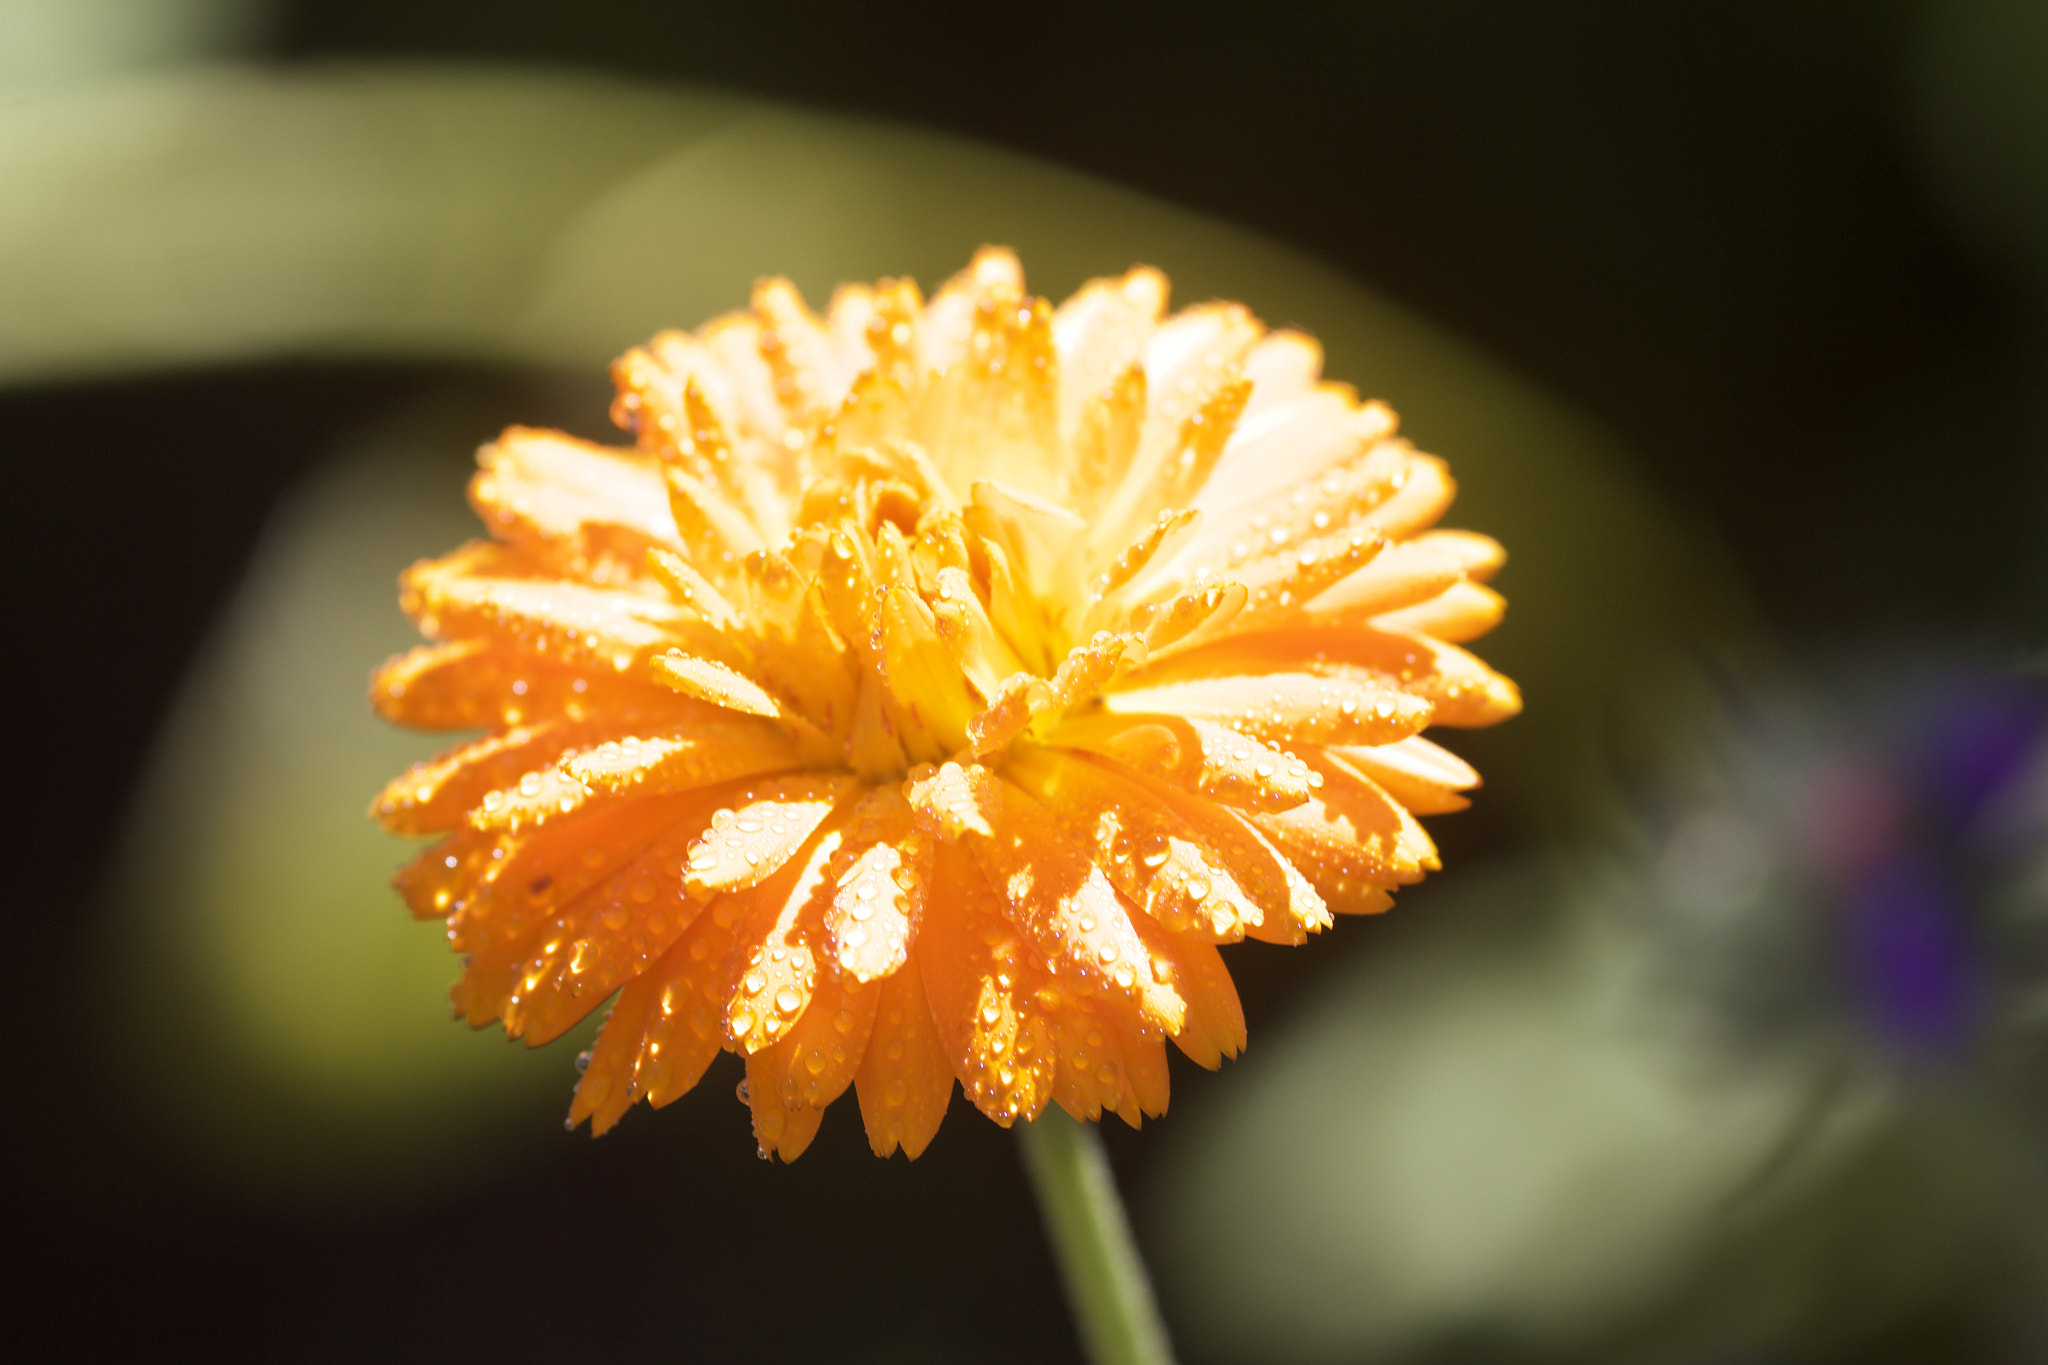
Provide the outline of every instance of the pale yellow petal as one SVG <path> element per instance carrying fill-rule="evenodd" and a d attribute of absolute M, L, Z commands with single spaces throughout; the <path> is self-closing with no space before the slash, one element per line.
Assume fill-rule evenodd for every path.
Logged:
<path fill-rule="evenodd" d="M 924 307 L 917 332 L 918 364 L 925 372 L 956 365 L 968 357 L 975 315 L 985 302 L 992 310 L 998 301 L 1022 299 L 1024 283 L 1023 270 L 1014 252 L 1004 248 L 984 247 L 978 250 L 968 267 L 943 284 Z"/>
<path fill-rule="evenodd" d="M 1470 803 L 1461 793 L 1480 786 L 1480 776 L 1468 763 L 1419 735 L 1390 744 L 1372 747 L 1341 747 L 1326 752 L 1378 785 L 1407 809 L 1417 814 L 1437 814 L 1463 809 Z"/>
<path fill-rule="evenodd" d="M 1253 416 L 1314 392 L 1321 377 L 1323 358 L 1322 347 L 1313 337 L 1298 331 L 1282 329 L 1270 333 L 1258 341 L 1247 354 L 1243 363 L 1245 375 L 1254 385 L 1245 416 Z"/>
<path fill-rule="evenodd" d="M 1050 332 L 1050 311 L 1044 301 L 998 291 L 973 310 L 963 353 L 930 376 L 922 394 L 914 436 L 954 489 L 994 475 L 1006 478 L 1037 494 L 1057 496 L 1066 491 L 1062 462 L 1044 459 L 1044 452 L 1058 448 L 1056 368 Z"/>
<path fill-rule="evenodd" d="M 1446 643 L 1459 644 L 1485 634 L 1499 624 L 1505 609 L 1505 599 L 1491 588 L 1468 582 L 1459 582 L 1451 585 L 1436 597 L 1409 607 L 1380 614 L 1371 623 L 1380 630 L 1403 634 L 1427 636 Z"/>
<path fill-rule="evenodd" d="M 1467 532 L 1432 531 L 1395 545 L 1364 566 L 1324 590 L 1308 605 L 1314 612 L 1369 617 L 1411 606 L 1435 598 L 1455 583 L 1468 579 L 1480 583 L 1492 575 L 1506 559 L 1503 548 L 1491 538 Z"/>
<path fill-rule="evenodd" d="M 835 340 L 788 279 L 776 278 L 759 281 L 753 290 L 752 307 L 761 328 L 756 348 L 769 369 L 774 393 L 789 422 L 808 427 L 838 403 L 853 375 L 840 367 Z"/>
<path fill-rule="evenodd" d="M 1119 277 L 1092 280 L 1054 310 L 1051 327 L 1060 370 L 1060 431 L 1070 435 L 1075 432 L 1083 406 L 1133 371 L 1162 316 L 1168 296 L 1168 280 L 1156 270 L 1140 266 Z"/>

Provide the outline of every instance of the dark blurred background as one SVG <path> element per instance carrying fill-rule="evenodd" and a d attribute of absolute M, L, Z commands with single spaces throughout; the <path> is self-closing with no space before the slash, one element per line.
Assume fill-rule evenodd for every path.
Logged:
<path fill-rule="evenodd" d="M 519 63 L 696 83 L 977 138 L 1104 178 L 1283 241 L 1453 331 L 1611 431 L 1684 526 L 1719 540 L 1776 640 L 1806 643 L 1936 635 L 2017 654 L 2039 645 L 2048 601 L 2044 297 L 2024 230 L 2048 176 L 2030 124 L 2000 101 L 2028 80 L 1998 24 L 2038 33 L 2038 8 L 1886 0 L 1308 4 L 712 5 L 670 0 L 276 0 L 223 25 L 213 55 L 282 68 L 360 59 Z M 500 1168 L 443 1192 L 320 1204 L 252 1196 L 171 1153 L 98 1065 L 106 1026 L 88 1002 L 104 871 L 155 732 L 278 499 L 350 433 L 433 411 L 459 465 L 465 447 L 511 419 L 596 430 L 603 398 L 485 366 L 291 359 L 0 389 L 0 442 L 17 489 L 6 505 L 17 838 L 5 913 L 19 1086 L 8 1202 L 20 1324 L 62 1354 L 534 1360 L 662 1353 L 706 1361 L 787 1350 L 828 1359 L 1071 1360 L 1076 1350 L 1008 1136 L 959 1106 L 916 1166 L 872 1161 L 844 1104 L 795 1169 L 758 1166 L 727 1112 L 734 1067 L 662 1115 L 637 1114 L 601 1144 L 540 1130 Z M 1368 943 L 1341 935 L 1308 954 L 1234 950 L 1254 1034 L 1290 991 Z M 1840 1360 L 1972 1359 L 1986 1339 L 1935 1314 L 1829 1350 Z M 1447 862 L 1514 840 L 1513 831 L 1444 823 Z M 1525 1359 L 1482 1331 L 1412 1359 Z M 1153 1132 L 1109 1134 L 1124 1178 L 1144 1183 Z M 115 1043 L 140 1070 L 179 1039 L 142 1034 Z M 1176 1114 L 1227 1082 L 1176 1070 Z M 2002 193 L 2021 227 L 1999 232 Z"/>

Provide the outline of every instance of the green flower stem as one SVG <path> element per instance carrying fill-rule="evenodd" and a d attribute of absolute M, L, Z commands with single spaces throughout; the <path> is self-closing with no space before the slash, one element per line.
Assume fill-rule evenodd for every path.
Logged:
<path fill-rule="evenodd" d="M 1096 1365 L 1173 1365 L 1171 1346 L 1098 1132 L 1092 1124 L 1080 1124 L 1050 1105 L 1037 1120 L 1019 1126 L 1023 1157 L 1088 1357 Z"/>

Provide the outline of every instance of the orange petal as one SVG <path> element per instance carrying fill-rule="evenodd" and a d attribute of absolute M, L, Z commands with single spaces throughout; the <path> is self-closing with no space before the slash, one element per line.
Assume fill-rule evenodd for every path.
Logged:
<path fill-rule="evenodd" d="M 805 1151 L 815 1137 L 823 1118 L 823 1110 L 806 1107 L 786 1109 L 777 1104 L 758 1103 L 750 1100 L 757 1146 L 762 1154 L 778 1156 L 785 1163 L 793 1161 Z M 752 1085 L 753 1059 L 749 1058 L 750 1094 Z"/>
<path fill-rule="evenodd" d="M 712 396 L 711 376 L 721 376 L 732 408 L 717 413 L 722 425 L 735 434 L 745 433 L 763 447 L 777 448 L 788 425 L 788 414 L 778 393 L 774 371 L 762 355 L 761 341 L 764 330 L 758 318 L 735 312 L 713 320 L 699 329 L 695 338 L 716 362 L 691 377 L 702 386 L 707 399 Z M 754 461 L 740 460 L 734 463 L 744 465 Z"/>
<path fill-rule="evenodd" d="M 1143 358 L 1149 405 L 1138 451 L 1124 480 L 1102 503 L 1091 528 L 1099 549 L 1124 542 L 1137 523 L 1149 518 L 1160 508 L 1159 495 L 1182 485 L 1182 473 L 1197 463 L 1206 470 L 1222 457 L 1223 445 L 1190 447 L 1189 418 L 1213 412 L 1216 420 L 1204 424 L 1226 437 L 1248 393 L 1239 366 L 1264 329 L 1240 304 L 1216 303 L 1186 309 L 1166 320 L 1149 338 Z"/>
<path fill-rule="evenodd" d="M 1155 560 L 1166 556 L 1193 532 L 1201 516 L 1193 510 L 1169 510 L 1160 512 L 1153 524 L 1137 537 L 1088 584 L 1091 607 L 1090 624 L 1108 624 L 1123 588 L 1137 579 Z"/>
<path fill-rule="evenodd" d="M 581 578 L 597 567 L 637 574 L 649 548 L 677 544 L 659 461 L 634 452 L 606 448 L 558 433 L 514 426 L 478 453 L 480 469 L 469 484 L 470 501 L 495 536 L 511 541 L 539 561 Z"/>
<path fill-rule="evenodd" d="M 1104 1111 L 1137 1110 L 1128 1077 L 1121 1033 L 1094 1009 L 1091 1002 L 1062 991 L 1049 981 L 1041 981 L 1031 992 L 1032 1005 L 1050 1021 L 1055 1055 L 1054 1098 L 1071 1116 L 1084 1121 L 1098 1120 Z"/>
<path fill-rule="evenodd" d="M 1096 996 L 1104 1009 L 1132 1029 L 1154 1028 L 1169 1031 L 1179 1028 L 1185 1007 L 1171 989 L 1151 979 L 1126 906 L 1107 877 L 1037 802 L 983 768 L 949 764 L 914 783 L 909 797 L 922 825 L 940 839 L 960 841 L 1008 906 L 1007 915 L 1062 988 Z M 944 878 L 938 877 L 935 894 L 943 894 Z"/>
<path fill-rule="evenodd" d="M 959 749 L 966 743 L 968 726 L 978 709 L 960 669 L 940 639 L 933 612 L 913 590 L 896 586 L 884 592 L 880 615 L 888 688 L 909 723 L 900 736 L 911 761 L 931 761 Z"/>
<path fill-rule="evenodd" d="M 1291 545 L 1281 552 L 1259 556 L 1230 571 L 1234 581 L 1242 582 L 1250 593 L 1245 609 L 1231 622 L 1232 633 L 1258 628 L 1265 622 L 1283 620 L 1300 613 L 1327 591 L 1358 576 L 1378 560 L 1391 542 L 1363 531 L 1352 530 L 1311 538 Z"/>
<path fill-rule="evenodd" d="M 556 784 L 551 773 L 563 755 L 618 735 L 622 729 L 644 719 L 671 728 L 687 713 L 671 705 L 646 714 L 623 709 L 599 717 L 546 719 L 464 744 L 414 766 L 387 786 L 372 803 L 371 812 L 390 831 L 412 837 L 451 830 L 469 820 L 471 812 L 491 796 L 494 810 L 505 818 L 477 822 L 481 828 L 510 828 L 512 821 L 525 821 L 528 805 L 540 806 L 539 821 L 561 813 L 560 798 L 567 794 L 579 808 L 586 798 Z M 523 780 L 531 773 L 539 785 L 522 796 Z"/>
<path fill-rule="evenodd" d="M 906 959 L 914 927 L 922 913 L 930 882 L 930 854 L 927 839 L 911 828 L 910 809 L 898 792 L 878 787 L 868 792 L 849 819 L 845 840 L 852 859 L 839 874 L 830 904 L 823 913 L 823 952 L 839 974 L 865 983 L 894 974 Z"/>
<path fill-rule="evenodd" d="M 771 374 L 775 394 L 792 423 L 806 426 L 813 423 L 838 401 L 852 375 L 840 366 L 833 338 L 788 279 L 776 278 L 758 282 L 753 289 L 752 308 L 761 325 L 757 347 Z"/>
<path fill-rule="evenodd" d="M 729 583 L 740 559 L 770 544 L 741 505 L 733 501 L 712 484 L 682 468 L 670 467 L 664 472 L 671 516 L 675 523 L 684 561 L 716 583 Z"/>
<path fill-rule="evenodd" d="M 416 562 L 401 578 L 401 605 L 429 636 L 483 636 L 578 667 L 627 672 L 655 653 L 680 643 L 716 653 L 716 635 L 657 588 L 641 593 L 589 586 L 557 578 L 532 576 L 538 566 L 502 546 L 477 541 L 445 558 Z"/>
<path fill-rule="evenodd" d="M 732 632 L 742 621 L 741 615 L 724 593 L 680 555 L 661 547 L 648 550 L 647 570 L 666 588 L 673 599 L 697 614 L 706 623 L 721 632 Z"/>
<path fill-rule="evenodd" d="M 1323 385 L 1278 406 L 1262 407 L 1255 383 L 1253 394 L 1217 465 L 1214 475 L 1193 500 L 1210 520 L 1201 546 L 1227 556 L 1231 545 L 1243 543 L 1249 553 L 1264 550 L 1263 537 L 1272 527 L 1285 527 L 1305 535 L 1314 510 L 1323 510 L 1332 518 L 1327 529 L 1346 528 L 1348 470 L 1394 427 L 1392 414 L 1377 404 L 1360 409 L 1346 389 Z M 1382 462 L 1387 482 L 1403 472 L 1406 450 L 1396 448 Z M 1322 499 L 1300 504 L 1295 499 L 1304 488 L 1321 491 Z M 1295 512 L 1284 510 L 1293 501 Z"/>
<path fill-rule="evenodd" d="M 1391 539 L 1404 539 L 1434 525 L 1455 497 L 1455 486 L 1443 459 L 1415 452 L 1410 457 L 1402 480 L 1394 493 L 1362 517 L 1357 524 L 1359 528 L 1375 531 Z"/>
<path fill-rule="evenodd" d="M 1120 1105 L 1116 1113 L 1134 1129 L 1141 1125 L 1141 1116 L 1157 1117 L 1167 1110 L 1170 1092 L 1167 1057 L 1163 1041 L 1159 1038 L 1140 1036 L 1125 1028 L 1118 1028 L 1127 1084 L 1134 1103 Z"/>
<path fill-rule="evenodd" d="M 1252 816 L 1251 820 L 1316 888 L 1333 909 L 1346 913 L 1376 913 L 1391 904 L 1386 888 L 1419 880 L 1424 873 L 1439 866 L 1432 842 L 1410 814 L 1374 784 L 1315 751 L 1308 759 L 1327 779 L 1318 798 L 1287 812 Z"/>
<path fill-rule="evenodd" d="M 1074 554 L 1089 531 L 1088 523 L 1075 512 L 1034 492 L 993 478 L 977 479 L 970 488 L 971 504 L 963 512 L 966 528 L 1001 545 L 1040 602 L 1049 605 L 1070 593 L 1075 586 L 1072 572 Z"/>
<path fill-rule="evenodd" d="M 1023 292 L 1023 269 L 1015 253 L 1005 248 L 985 246 L 977 250 L 969 265 L 942 285 L 924 306 L 917 331 L 919 368 L 926 371 L 952 366 L 967 359 L 973 330 L 973 315 L 986 304 L 992 311 L 999 299 L 1020 300 Z"/>
<path fill-rule="evenodd" d="M 412 837 L 443 832 L 461 825 L 486 792 L 517 781 L 526 772 L 548 768 L 564 752 L 592 738 L 593 722 L 575 726 L 562 721 L 548 721 L 532 727 L 519 727 L 455 747 L 427 761 L 416 763 L 404 774 L 390 782 L 372 802 L 370 813 L 390 832 Z"/>
<path fill-rule="evenodd" d="M 1139 921 L 1138 928 L 1151 953 L 1153 971 L 1171 984 L 1188 1003 L 1186 1023 L 1172 1038 L 1185 1054 L 1206 1069 L 1215 1070 L 1224 1058 L 1238 1056 L 1246 1043 L 1246 1028 L 1242 1008 L 1228 971 L 1214 945 L 1198 935 L 1172 932 L 1161 924 Z"/>
<path fill-rule="evenodd" d="M 1142 678 L 1148 683 L 1231 675 L 1251 676 L 1264 672 L 1304 672 L 1320 676 L 1345 677 L 1427 700 L 1435 707 L 1431 723 L 1464 727 L 1490 725 L 1518 713 L 1521 703 L 1515 685 L 1457 646 L 1409 633 L 1357 626 L 1336 631 L 1312 625 L 1291 625 L 1236 636 L 1179 653 L 1149 665 Z M 1390 732 L 1383 743 L 1402 737 Z"/>
<path fill-rule="evenodd" d="M 856 1077 L 857 1097 L 871 1145 L 877 1156 L 887 1157 L 900 1146 L 910 1160 L 919 1156 L 935 1134 L 949 1105 L 955 1072 L 933 1019 L 915 952 L 897 972 L 879 982 L 876 1016 L 869 1044 Z"/>
<path fill-rule="evenodd" d="M 1380 744 L 1406 737 L 1428 724 L 1433 710 L 1428 702 L 1397 689 L 1341 677 L 1277 671 L 1124 686 L 1104 696 L 1104 706 L 1113 713 L 1128 716 L 1180 715 L 1218 722 L 1251 737 L 1286 744 Z"/>
<path fill-rule="evenodd" d="M 1179 593 L 1162 602 L 1134 607 L 1129 620 L 1133 629 L 1141 631 L 1148 651 L 1156 655 L 1177 647 L 1185 649 L 1223 635 L 1249 602 L 1249 591 L 1241 583 L 1208 583 Z"/>
<path fill-rule="evenodd" d="M 778 1152 L 786 1160 L 793 1160 L 815 1131 L 814 1123 L 806 1133 L 799 1111 L 821 1112 L 851 1084 L 867 1048 L 877 1009 L 879 987 L 823 981 L 810 1007 L 779 1042 L 748 1055 L 746 1068 L 749 1097 L 757 1139 L 765 1149 Z M 783 1109 L 789 1121 L 770 1143 L 771 1109 Z"/>
<path fill-rule="evenodd" d="M 459 909 L 472 889 L 491 871 L 494 852 L 501 860 L 522 841 L 462 829 L 422 851 L 394 874 L 393 884 L 415 919 L 444 919 Z"/>
<path fill-rule="evenodd" d="M 478 953 L 513 949 L 533 938 L 561 907 L 636 857 L 687 817 L 698 799 L 691 793 L 610 806 L 526 835 L 487 835 L 466 830 L 457 846 L 440 845 L 403 877 L 401 888 L 411 895 L 427 893 L 434 902 L 452 890 L 443 912 L 449 918 L 451 944 L 459 951 Z M 452 888 L 441 881 L 433 860 L 454 880 Z M 457 858 L 455 868 L 445 866 L 449 857 Z"/>
<path fill-rule="evenodd" d="M 1142 366 L 1133 362 L 1105 386 L 1083 396 L 1077 413 L 1069 421 L 1072 458 L 1068 484 L 1071 498 L 1078 506 L 1095 506 L 1125 481 L 1140 446 L 1148 402 L 1147 380 Z M 1071 378 L 1063 378 L 1062 399 L 1063 407 L 1075 392 Z"/>
<path fill-rule="evenodd" d="M 1152 507 L 1182 508 L 1211 475 L 1249 397 L 1251 385 L 1239 372 L 1227 372 L 1225 379 L 1206 393 L 1199 407 L 1182 418 L 1172 443 L 1153 467 L 1148 483 L 1137 494 L 1133 509 L 1140 520 Z"/>
<path fill-rule="evenodd" d="M 758 718 L 714 713 L 665 734 L 625 736 L 579 753 L 561 763 L 562 776 L 601 797 L 614 798 L 685 791 L 740 777 L 769 773 L 800 766 L 801 754 L 781 728 Z M 528 818 L 541 823 L 548 819 L 547 792 L 520 799 L 536 807 Z M 481 811 L 482 823 L 493 828 L 513 818 L 511 807 Z"/>
<path fill-rule="evenodd" d="M 1055 1062 L 1046 1020 L 1032 1008 L 1024 983 L 1033 953 L 1005 914 L 1004 904 L 971 860 L 956 847 L 942 847 L 935 855 L 936 894 L 919 929 L 915 950 L 935 1026 L 970 1101 L 1005 1128 L 1018 1118 L 1031 1119 L 1051 1096 Z"/>
<path fill-rule="evenodd" d="M 650 1047 L 660 1044 L 641 1065 L 642 1090 L 652 1107 L 665 1107 L 693 1087 L 727 1042 L 721 1015 L 729 987 L 734 954 L 740 948 L 749 908 L 743 896 L 721 897 L 704 909 L 655 970 L 662 988 L 648 1019 L 647 1040 Z"/>
<path fill-rule="evenodd" d="M 517 973 L 501 1014 L 507 1034 L 537 1047 L 557 1037 L 625 981 L 648 970 L 696 919 L 703 905 L 684 894 L 685 855 L 720 797 L 706 794 L 677 818 L 648 850 L 571 901 L 540 933 Z"/>
<path fill-rule="evenodd" d="M 395 723 L 427 730 L 470 729 L 514 725 L 559 716 L 576 721 L 592 715 L 619 715 L 678 720 L 695 711 L 694 705 L 636 677 L 618 675 L 608 666 L 600 670 L 567 668 L 493 641 L 473 638 L 417 648 L 382 665 L 372 681 L 371 698 L 379 715 Z"/>
<path fill-rule="evenodd" d="M 819 945 L 822 941 L 821 915 L 834 889 L 832 874 L 843 838 L 842 829 L 830 828 L 815 836 L 799 857 L 789 859 L 781 871 L 747 891 L 753 900 L 724 1007 L 727 1036 L 735 1050 L 749 1056 L 787 1036 L 806 1014 L 821 984 Z"/>
<path fill-rule="evenodd" d="M 700 840 L 689 850 L 687 888 L 692 897 L 704 898 L 716 892 L 741 890 L 766 880 L 792 859 L 833 812 L 858 787 L 858 779 L 845 772 L 807 772 L 769 780 L 749 787 L 729 809 L 717 811 Z"/>
<path fill-rule="evenodd" d="M 1315 392 L 1322 372 L 1323 354 L 1321 346 L 1313 337 L 1298 331 L 1279 329 L 1262 338 L 1247 355 L 1244 364 L 1246 374 L 1254 383 L 1252 400 L 1246 414 L 1252 415 Z"/>
<path fill-rule="evenodd" d="M 1213 801 L 1249 810 L 1282 810 L 1301 803 L 1313 792 L 1313 773 L 1303 762 L 1260 741 L 1217 723 L 1168 714 L 1126 715 L 1099 713 L 1065 720 L 1047 739 L 1048 744 L 1093 752 Z"/>
<path fill-rule="evenodd" d="M 1245 936 L 1266 942 L 1297 944 L 1334 922 L 1317 891 L 1285 857 L 1242 815 L 1137 773 L 1126 773 L 1127 778 L 1143 786 L 1176 810 L 1197 832 L 1209 854 L 1223 865 L 1259 914 L 1242 918 Z"/>
<path fill-rule="evenodd" d="M 1005 283 L 982 294 L 987 305 L 971 309 L 961 355 L 930 374 L 922 396 L 916 438 L 956 489 L 995 474 L 1026 482 L 1031 492 L 1052 495 L 1062 492 L 1059 465 L 1044 458 L 1045 451 L 1058 449 L 1057 376 L 1050 328 L 1051 310 L 1044 300 L 1027 297 Z M 945 301 L 935 297 L 931 312 L 938 315 Z"/>
<path fill-rule="evenodd" d="M 1001 771 L 1048 809 L 1075 838 L 1093 847 L 1096 861 L 1118 890 L 1154 920 L 1176 931 L 1196 928 L 1229 942 L 1242 937 L 1244 920 L 1259 916 L 1222 863 L 1213 858 L 1188 823 L 1135 782 L 1125 780 L 1109 767 L 1060 750 L 1033 748 L 1016 751 Z M 1142 936 L 1144 922 L 1134 920 Z"/>
<path fill-rule="evenodd" d="M 1019 676 L 1023 665 L 1000 635 L 972 587 L 970 576 L 964 568 L 949 566 L 935 572 L 935 600 L 929 601 L 936 631 L 953 664 L 984 699 L 993 703 L 1004 680 Z"/>
<path fill-rule="evenodd" d="M 569 1122 L 572 1127 L 589 1118 L 593 1136 L 601 1135 L 615 1125 L 638 1096 L 633 1084 L 643 1048 L 646 1017 L 658 990 L 654 976 L 644 975 L 628 985 L 615 1001 L 588 1056 L 570 1108 Z"/>
<path fill-rule="evenodd" d="M 702 912 L 652 969 L 634 979 L 621 991 L 592 1050 L 569 1113 L 571 1127 L 589 1117 L 594 1137 L 606 1131 L 641 1097 L 660 1107 L 692 1089 L 721 1049 L 723 1038 L 712 997 L 723 988 L 737 907 L 723 901 Z"/>

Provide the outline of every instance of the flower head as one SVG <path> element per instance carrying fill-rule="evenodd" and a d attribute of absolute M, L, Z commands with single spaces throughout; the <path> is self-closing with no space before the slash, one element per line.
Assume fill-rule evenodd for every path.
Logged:
<path fill-rule="evenodd" d="M 659 337 L 615 363 L 615 418 L 638 439 L 630 451 L 515 427 L 482 452 L 471 499 L 494 536 L 407 571 L 402 600 L 434 643 L 384 665 L 372 688 L 378 709 L 400 724 L 487 732 L 392 782 L 373 809 L 397 833 L 447 835 L 397 877 L 415 913 L 445 920 L 467 967 L 453 994 L 460 1014 L 541 1044 L 617 992 L 570 1111 L 602 1133 L 641 1097 L 659 1106 L 690 1090 L 722 1048 L 741 1053 L 759 1146 L 790 1160 L 810 1142 L 825 1107 L 852 1085 L 876 1153 L 923 1151 L 959 1082 L 975 1105 L 1003 1125 L 1056 1102 L 1078 1117 L 1157 1115 L 1167 1104 L 1166 1039 L 1208 1068 L 1241 1049 L 1245 1022 L 1217 946 L 1247 937 L 1296 944 L 1340 913 L 1377 911 L 1437 861 L 1414 815 L 1458 809 L 1477 775 L 1419 734 L 1427 725 L 1487 725 L 1519 709 L 1514 687 L 1457 646 L 1496 622 L 1502 601 L 1482 584 L 1503 556 L 1485 536 L 1429 530 L 1453 496 L 1443 464 L 1397 439 L 1392 413 L 1320 378 L 1316 344 L 1221 303 L 1165 315 L 1166 280 L 1148 268 L 1092 283 L 1057 308 L 1026 294 L 1014 256 L 988 249 L 926 303 L 909 281 L 840 289 L 819 319 L 785 280 L 758 285 L 750 311 Z"/>

